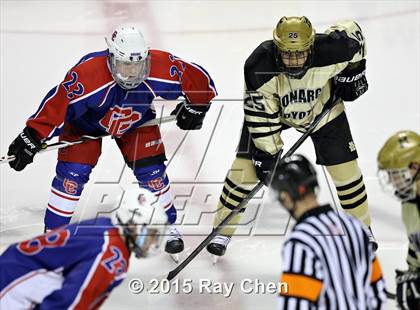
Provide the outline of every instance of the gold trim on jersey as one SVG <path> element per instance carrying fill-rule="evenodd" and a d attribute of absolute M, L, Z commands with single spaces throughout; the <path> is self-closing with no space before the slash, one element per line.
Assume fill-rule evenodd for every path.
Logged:
<path fill-rule="evenodd" d="M 332 100 L 331 95 L 331 78 L 345 68 L 347 62 L 322 67 L 309 69 L 302 79 L 290 79 L 286 75 L 282 74 L 275 76 L 255 91 L 245 91 L 244 105 L 245 121 L 254 143 L 257 148 L 271 154 L 277 153 L 283 146 L 283 142 L 280 136 L 282 128 L 282 124 L 295 128 L 300 131 L 304 132 L 310 125 L 314 118 L 322 112 L 326 103 Z M 315 129 L 316 132 L 323 126 L 338 116 L 345 110 L 342 100 L 333 108 L 331 112 Z"/>
<path fill-rule="evenodd" d="M 328 34 L 334 31 L 345 31 L 349 37 L 357 41 L 360 45 L 360 51 L 354 54 L 350 60 L 326 66 L 310 68 L 302 78 L 298 79 L 290 78 L 282 73 L 276 75 L 257 89 L 250 91 L 245 87 L 244 101 L 245 119 L 255 145 L 260 150 L 273 154 L 277 153 L 284 145 L 280 135 L 282 129 L 281 124 L 285 124 L 298 130 L 304 132 L 317 115 L 321 113 L 325 105 L 331 98 L 332 78 L 342 71 L 348 64 L 360 61 L 366 56 L 366 45 L 364 37 L 359 26 L 353 21 L 346 20 L 337 23 L 324 32 Z M 334 119 L 344 111 L 344 105 L 342 100 L 334 107 L 328 117 L 320 122 L 313 132 L 318 130 L 330 121 Z M 258 75 L 263 76 L 269 74 L 275 74 L 275 72 L 254 72 L 258 81 Z"/>

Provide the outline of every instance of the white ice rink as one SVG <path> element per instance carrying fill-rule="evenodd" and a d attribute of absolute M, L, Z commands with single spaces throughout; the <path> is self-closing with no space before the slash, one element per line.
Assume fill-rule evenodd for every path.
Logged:
<path fill-rule="evenodd" d="M 26 119 L 35 111 L 45 94 L 64 77 L 66 71 L 88 52 L 105 49 L 104 36 L 109 36 L 114 27 L 121 23 L 132 22 L 142 29 L 152 47 L 169 51 L 176 55 L 204 66 L 214 79 L 219 95 L 208 115 L 202 131 L 185 134 L 173 124 L 162 125 L 163 137 L 170 160 L 168 170 L 173 186 L 180 218 L 184 223 L 182 231 L 196 234 L 185 238 L 188 253 L 211 231 L 211 216 L 223 185 L 224 178 L 234 156 L 242 121 L 243 64 L 246 58 L 259 43 L 271 37 L 273 27 L 282 15 L 306 15 L 319 33 L 329 26 L 340 19 L 356 19 L 368 40 L 367 73 L 370 90 L 354 103 L 345 103 L 367 188 L 374 231 L 380 245 L 378 251 L 389 290 L 394 291 L 394 268 L 404 269 L 407 242 L 400 216 L 399 203 L 381 192 L 376 177 L 376 154 L 386 139 L 401 128 L 420 132 L 420 65 L 420 1 L 153 1 L 143 2 L 83 1 L 1 1 L 0 61 L 0 155 L 6 155 L 9 144 L 24 126 Z M 192 279 L 193 293 L 150 294 L 146 292 L 136 295 L 127 290 L 129 280 L 140 277 L 147 285 L 148 281 L 173 269 L 176 265 L 163 254 L 153 259 L 140 260 L 130 259 L 131 266 L 126 281 L 116 289 L 104 305 L 103 309 L 272 309 L 276 307 L 276 294 L 241 293 L 240 282 L 247 278 L 265 283 L 278 281 L 281 267 L 280 250 L 287 231 L 288 216 L 276 205 L 258 198 L 244 216 L 244 222 L 251 222 L 238 230 L 243 234 L 232 241 L 225 256 L 213 267 L 209 254 L 204 250 L 180 275 L 179 280 Z M 55 151 L 38 156 L 34 163 L 19 173 L 4 165 L 0 166 L 0 247 L 42 232 L 44 209 L 49 196 L 51 180 L 55 174 Z M 105 138 L 102 157 L 93 173 L 77 211 L 77 218 L 89 218 L 111 201 L 100 202 L 103 193 L 119 193 L 116 183 L 127 184 L 135 180 L 129 169 L 124 169 L 123 159 L 114 143 Z M 234 284 L 232 295 L 227 299 L 221 294 L 199 293 L 199 279 L 206 279 Z M 322 185 L 321 200 L 333 203 L 323 172 L 318 169 Z M 287 149 L 300 136 L 291 130 L 283 133 Z M 309 140 L 299 150 L 315 160 L 312 144 Z M 175 103 L 164 104 L 164 113 L 168 115 Z M 396 309 L 392 301 L 385 308 Z M 194 225 L 204 211 L 199 225 Z"/>

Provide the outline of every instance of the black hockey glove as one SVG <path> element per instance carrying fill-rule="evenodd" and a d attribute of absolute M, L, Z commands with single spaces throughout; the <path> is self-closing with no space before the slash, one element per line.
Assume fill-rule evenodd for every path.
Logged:
<path fill-rule="evenodd" d="M 10 167 L 17 171 L 21 171 L 29 164 L 33 162 L 33 159 L 36 153 L 42 149 L 42 143 L 37 139 L 35 131 L 29 127 L 25 127 L 21 133 L 16 137 L 14 141 L 10 144 L 7 155 L 10 156 L 12 155 L 15 156 L 15 160 L 9 162 Z"/>
<path fill-rule="evenodd" d="M 282 150 L 276 154 L 272 155 L 258 150 L 252 154 L 252 162 L 255 168 L 256 176 L 257 174 L 258 179 L 264 183 L 264 185 L 269 186 L 269 183 L 271 179 L 271 174 L 273 170 L 276 163 L 278 157 L 281 156 Z"/>
<path fill-rule="evenodd" d="M 396 272 L 396 287 L 397 303 L 401 309 L 419 309 L 420 301 L 420 272 L 416 272 L 412 270 L 403 271 L 399 270 L 395 270 Z"/>
<path fill-rule="evenodd" d="M 348 65 L 345 69 L 336 76 L 334 78 L 335 87 L 336 87 L 335 93 L 337 96 L 345 101 L 353 101 L 359 97 L 368 90 L 368 83 L 365 76 L 366 66 L 366 61 L 367 60 L 363 59 L 356 63 L 352 63 Z"/>
<path fill-rule="evenodd" d="M 185 130 L 196 130 L 201 129 L 205 115 L 209 108 L 209 104 L 205 105 L 190 104 L 187 100 L 179 103 L 176 107 L 171 113 L 171 115 L 176 115 L 177 123 L 176 123 L 179 128 Z"/>

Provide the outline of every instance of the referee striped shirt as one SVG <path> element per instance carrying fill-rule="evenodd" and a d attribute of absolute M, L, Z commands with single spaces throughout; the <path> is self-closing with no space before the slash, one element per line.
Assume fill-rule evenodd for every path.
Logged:
<path fill-rule="evenodd" d="M 343 213 L 337 213 L 330 206 L 326 205 L 309 210 L 298 221 L 284 244 L 282 253 L 283 267 L 281 282 L 286 282 L 289 289 L 279 292 L 279 309 L 381 309 L 386 300 L 385 286 L 379 262 L 371 247 L 367 233 L 358 220 Z"/>

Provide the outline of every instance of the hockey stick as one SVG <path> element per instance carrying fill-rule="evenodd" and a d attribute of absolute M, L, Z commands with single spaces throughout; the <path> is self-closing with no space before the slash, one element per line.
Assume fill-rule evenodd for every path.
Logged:
<path fill-rule="evenodd" d="M 105 135 L 97 136 L 93 136 L 85 135 L 81 136 L 80 140 L 74 141 L 60 141 L 55 143 L 49 144 L 43 144 L 41 150 L 37 153 L 41 153 L 57 149 L 59 149 L 78 144 L 82 143 L 86 141 L 91 140 L 100 139 L 104 137 L 109 136 L 109 134 Z M 152 126 L 174 121 L 177 117 L 174 115 L 168 116 L 156 119 L 153 119 L 139 126 L 140 127 L 145 127 Z M 15 160 L 15 156 L 6 156 L 8 155 L 0 157 L 0 164 L 6 163 Z"/>
<path fill-rule="evenodd" d="M 184 269 L 201 251 L 233 217 L 242 211 L 245 207 L 249 200 L 253 198 L 258 191 L 262 188 L 264 184 L 263 182 L 259 182 L 234 210 L 231 211 L 222 221 L 217 227 L 213 228 L 211 232 L 197 247 L 187 258 L 174 269 L 168 273 L 166 279 L 170 281 Z M 332 101 L 333 103 L 327 108 L 319 115 L 315 119 L 311 124 L 307 130 L 295 143 L 281 159 L 277 159 L 275 166 L 280 162 L 286 158 L 291 156 L 303 143 L 314 130 L 324 117 L 338 104 L 339 100 L 335 100 L 335 95 Z"/>

